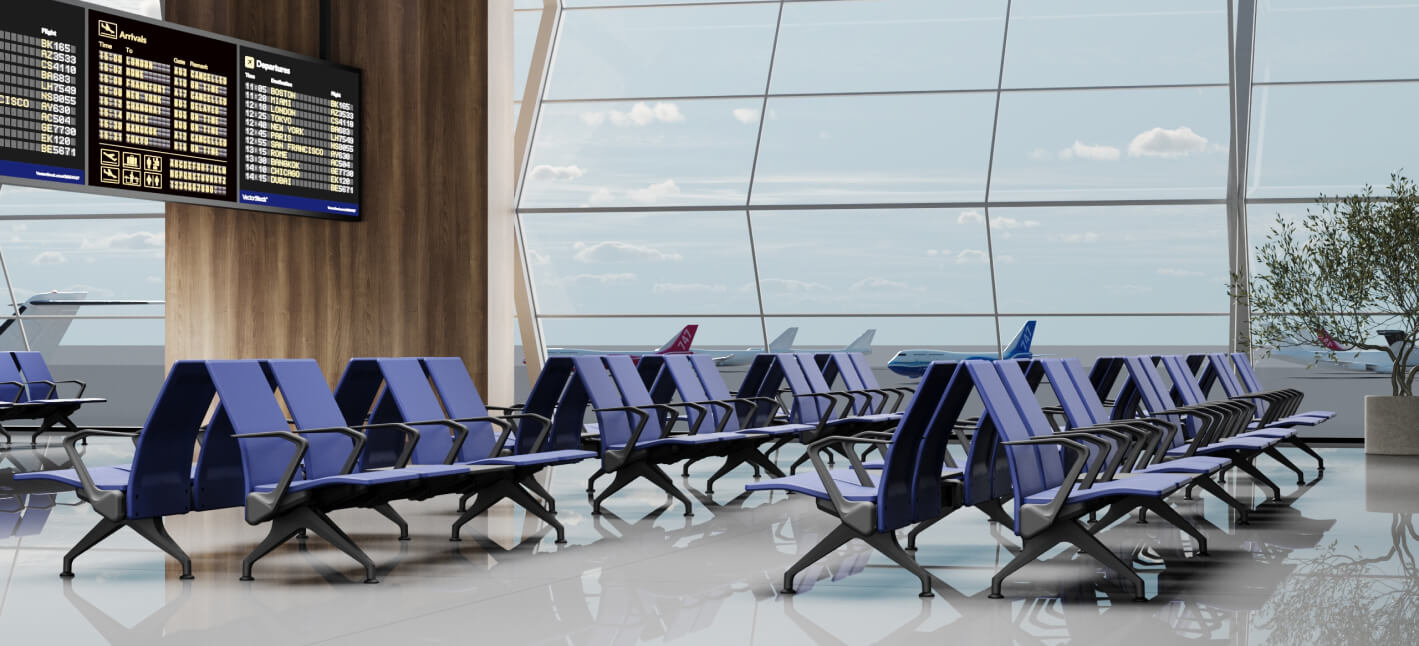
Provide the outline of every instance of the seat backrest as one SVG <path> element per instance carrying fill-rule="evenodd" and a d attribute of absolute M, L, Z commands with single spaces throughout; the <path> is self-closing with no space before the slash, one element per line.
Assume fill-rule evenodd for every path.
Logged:
<path fill-rule="evenodd" d="M 832 389 L 819 366 L 813 353 L 791 353 L 797 360 L 810 389 L 808 392 L 831 392 Z M 853 415 L 858 408 L 856 395 L 853 397 L 854 405 L 846 411 L 841 406 L 833 409 L 834 417 L 844 417 Z M 827 411 L 826 400 L 819 400 L 824 403 L 819 407 L 821 411 Z"/>
<path fill-rule="evenodd" d="M 821 420 L 824 412 L 828 410 L 827 401 L 821 397 L 807 396 L 806 393 L 816 392 L 809 383 L 795 354 L 791 353 L 775 354 L 774 366 L 776 370 L 768 373 L 763 383 L 765 390 L 769 388 L 775 373 L 781 375 L 782 382 L 787 384 L 791 395 L 791 404 L 789 412 L 789 420 L 794 423 L 815 424 Z M 762 396 L 774 397 L 777 393 L 777 384 L 773 384 L 773 392 L 763 392 Z"/>
<path fill-rule="evenodd" d="M 427 376 L 432 382 L 442 403 L 446 416 L 451 419 L 463 419 L 489 416 L 488 409 L 476 385 L 473 381 L 462 359 L 455 357 L 425 357 L 419 359 Z M 490 422 L 460 422 L 469 431 L 457 457 L 458 461 L 472 461 L 490 458 L 501 429 L 495 428 Z"/>
<path fill-rule="evenodd" d="M 27 400 L 58 398 L 59 394 L 54 384 L 37 383 L 44 381 L 52 382 L 54 378 L 42 354 L 36 351 L 17 351 L 12 353 L 17 366 L 23 374 L 23 380 L 27 385 Z"/>
<path fill-rule="evenodd" d="M 1129 383 L 1135 387 L 1139 403 L 1151 414 L 1156 416 L 1158 412 L 1175 408 L 1176 403 L 1149 356 L 1124 358 L 1125 368 L 1129 375 Z M 1194 435 L 1198 428 L 1197 421 L 1190 416 L 1183 419 L 1182 432 L 1173 434 L 1172 447 L 1180 446 Z M 1179 416 L 1169 415 L 1164 417 L 1178 422 Z"/>
<path fill-rule="evenodd" d="M 1253 366 L 1247 354 L 1240 352 L 1235 352 L 1231 354 L 1232 361 L 1235 365 L 1237 373 L 1250 392 L 1263 392 L 1264 390 L 1258 379 Z"/>
<path fill-rule="evenodd" d="M 1222 386 L 1225 393 L 1228 397 L 1238 397 L 1249 392 L 1239 379 L 1229 363 L 1225 354 L 1221 353 L 1211 353 L 1206 356 L 1209 371 L 1214 374 L 1217 380 Z"/>
<path fill-rule="evenodd" d="M 1068 420 L 1071 428 L 1085 427 L 1105 421 L 1094 417 L 1094 411 L 1086 404 L 1072 375 L 1069 371 L 1063 359 L 1057 358 L 1040 358 L 1033 361 L 1042 369 Z"/>
<path fill-rule="evenodd" d="M 626 406 L 650 407 L 654 403 L 632 359 L 624 355 L 611 355 L 605 357 L 605 363 L 610 372 L 613 381 L 620 393 L 620 397 Z M 645 411 L 651 415 L 638 441 L 649 441 L 663 437 L 666 433 L 657 410 L 647 408 Z"/>
<path fill-rule="evenodd" d="M 414 358 L 379 358 L 378 364 L 384 377 L 386 392 L 391 398 L 401 421 L 414 422 L 446 419 L 446 415 L 431 384 L 418 359 Z M 411 463 L 423 465 L 443 464 L 454 447 L 450 427 L 438 424 L 419 424 L 413 426 L 419 431 L 419 439 L 414 448 Z"/>
<path fill-rule="evenodd" d="M 174 363 L 140 432 L 131 468 L 127 499 L 128 518 L 158 517 L 183 513 L 191 509 L 191 480 L 194 446 L 215 394 L 207 365 L 200 361 L 179 361 Z"/>
<path fill-rule="evenodd" d="M 828 359 L 825 365 L 830 366 L 841 376 L 845 389 L 850 390 L 863 391 L 870 388 L 862 379 L 847 352 L 834 352 L 827 355 Z M 854 400 L 859 403 L 854 409 L 861 414 L 869 414 L 876 411 L 885 398 L 884 394 L 860 392 L 854 395 Z M 827 377 L 827 368 L 825 367 L 823 376 Z"/>
<path fill-rule="evenodd" d="M 287 411 L 297 429 L 314 429 L 346 426 L 343 415 L 317 362 L 312 359 L 283 359 L 262 361 L 270 380 L 279 390 Z M 315 479 L 340 474 L 354 447 L 354 441 L 342 433 L 313 433 L 301 436 L 309 443 L 304 461 L 306 478 Z"/>
<path fill-rule="evenodd" d="M 1080 399 L 1088 411 L 1088 416 L 1095 420 L 1095 423 L 1102 423 L 1110 419 L 1109 411 L 1104 405 L 1097 392 L 1089 380 L 1089 374 L 1077 357 L 1067 357 L 1062 360 L 1063 367 L 1067 376 L 1071 378 L 1076 387 Z"/>
<path fill-rule="evenodd" d="M 865 355 L 859 352 L 845 353 L 854 367 L 859 377 L 868 388 L 876 389 L 881 387 L 874 373 L 871 368 Z"/>
<path fill-rule="evenodd" d="M 943 460 L 939 451 L 925 449 L 924 443 L 950 378 L 950 369 L 929 369 L 893 432 L 891 443 L 886 449 L 883 469 L 879 478 L 877 500 L 877 530 L 891 531 L 922 520 L 939 516 L 941 511 L 940 476 Z M 920 464 L 934 457 L 934 463 L 923 469 Z"/>
<path fill-rule="evenodd" d="M 1060 485 L 1046 477 L 1043 465 L 1046 460 L 1059 464 L 1062 460 L 1059 448 L 1050 445 L 1002 446 L 1002 442 L 1030 439 L 1032 435 L 994 363 L 986 360 L 963 361 L 959 370 L 968 376 L 984 408 L 967 461 L 967 502 L 976 504 L 1008 494 L 1015 499 L 1017 526 L 1019 532 L 1019 507 L 1026 496 Z M 998 457 L 1003 457 L 1009 477 L 1009 489 L 1005 491 L 991 481 L 1001 476 Z"/>
<path fill-rule="evenodd" d="M 662 377 L 673 385 L 683 402 L 703 402 L 716 399 L 706 391 L 704 383 L 691 360 L 691 355 L 665 355 L 664 360 L 664 371 Z M 701 423 L 700 432 L 708 432 L 714 430 L 722 421 L 725 425 L 723 431 L 739 431 L 737 415 L 726 411 L 723 407 L 707 406 L 708 412 L 705 421 Z M 684 411 L 692 425 L 700 417 L 700 413 L 692 408 Z M 720 385 L 724 386 L 721 378 Z"/>
<path fill-rule="evenodd" d="M 608 371 L 605 356 L 578 356 L 572 358 L 575 366 L 576 381 L 580 386 L 590 404 L 597 409 L 608 409 L 626 406 L 616 382 Z M 621 447 L 628 443 L 638 418 L 625 411 L 603 411 L 595 413 L 603 456 L 607 450 Z M 646 440 L 659 437 L 659 421 L 652 415 L 641 437 Z M 567 408 L 565 400 L 561 408 Z M 578 418 L 584 410 L 578 412 Z"/>
<path fill-rule="evenodd" d="M 0 403 L 21 402 L 30 401 L 28 389 L 24 387 L 24 379 L 13 357 L 13 353 L 4 353 L 0 358 L 0 383 L 0 399 Z"/>
<path fill-rule="evenodd" d="M 255 360 L 208 361 L 207 367 L 225 413 L 224 422 L 230 424 L 232 434 L 238 435 L 290 430 L 290 427 L 259 361 Z M 290 462 L 298 453 L 297 445 L 282 437 L 239 439 L 246 493 L 253 492 L 257 486 L 278 483 Z"/>
<path fill-rule="evenodd" d="M 552 427 L 542 446 L 535 445 L 542 427 L 535 420 L 525 419 L 520 422 L 515 435 L 516 453 L 520 455 L 543 451 L 580 449 L 588 397 L 579 379 L 575 379 L 575 365 L 571 357 L 549 357 L 527 397 L 523 411 L 539 415 L 552 420 Z"/>
<path fill-rule="evenodd" d="M 1048 436 L 1054 432 L 1036 397 L 1027 377 L 1019 362 L 1014 360 L 998 360 L 995 364 L 1004 386 L 1016 408 L 1029 436 Z M 1044 481 L 1051 487 L 1058 486 L 1063 482 L 1065 472 L 1064 455 L 1062 449 L 1047 445 L 1036 448 Z M 1095 457 L 1091 448 L 1091 459 Z"/>
<path fill-rule="evenodd" d="M 1195 405 L 1205 403 L 1206 399 L 1192 370 L 1187 366 L 1183 357 L 1176 355 L 1165 355 L 1160 358 L 1162 364 L 1173 384 L 1172 392 L 1176 402 L 1186 405 Z"/>
<path fill-rule="evenodd" d="M 1107 401 L 1124 365 L 1123 359 L 1119 357 L 1097 357 L 1092 365 L 1088 377 L 1088 381 L 1101 401 Z M 1117 419 L 1123 416 L 1121 408 L 1128 397 L 1122 391 L 1116 401 L 1112 418 Z"/>
<path fill-rule="evenodd" d="M 377 359 L 357 357 L 347 363 L 334 391 L 337 403 L 348 426 L 358 426 L 371 422 L 378 405 L 389 406 L 388 400 L 381 397 L 384 381 Z M 404 435 L 394 430 L 383 429 L 369 432 L 361 461 L 362 468 L 388 467 L 395 464 L 403 448 Z"/>

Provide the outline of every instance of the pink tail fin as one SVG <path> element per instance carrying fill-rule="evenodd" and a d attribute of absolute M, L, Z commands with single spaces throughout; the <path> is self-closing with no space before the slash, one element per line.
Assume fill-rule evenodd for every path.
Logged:
<path fill-rule="evenodd" d="M 1334 351 L 1342 351 L 1345 349 L 1339 344 L 1323 329 L 1316 330 L 1319 344 L 1328 349 Z"/>
<path fill-rule="evenodd" d="M 691 352 L 692 343 L 698 328 L 697 324 L 691 324 L 686 326 L 669 342 L 657 351 L 657 354 L 682 354 Z"/>

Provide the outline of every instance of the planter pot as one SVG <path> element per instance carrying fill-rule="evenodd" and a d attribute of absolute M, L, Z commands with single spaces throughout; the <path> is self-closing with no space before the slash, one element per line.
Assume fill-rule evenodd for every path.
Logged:
<path fill-rule="evenodd" d="M 1365 397 L 1365 451 L 1370 454 L 1391 455 L 1419 455 L 1419 397 L 1372 396 Z"/>

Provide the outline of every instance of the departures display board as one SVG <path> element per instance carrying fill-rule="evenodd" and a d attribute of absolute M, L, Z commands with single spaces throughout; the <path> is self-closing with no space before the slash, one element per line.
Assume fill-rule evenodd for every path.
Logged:
<path fill-rule="evenodd" d="M 343 219 L 360 218 L 359 162 L 360 74 L 358 70 L 144 18 L 57 0 L 26 0 L 0 11 L 0 183 L 75 189 L 119 195 Z"/>

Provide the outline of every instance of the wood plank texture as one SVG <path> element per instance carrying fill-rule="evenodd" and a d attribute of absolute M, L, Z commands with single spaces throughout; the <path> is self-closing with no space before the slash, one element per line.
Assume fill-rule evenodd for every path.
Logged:
<path fill-rule="evenodd" d="M 351 356 L 462 356 L 478 384 L 487 384 L 487 138 L 486 4 L 465 0 L 339 0 L 332 3 L 332 61 L 363 68 L 362 191 L 364 222 L 350 223 L 170 203 L 166 217 L 167 362 L 193 358 L 315 357 L 333 379 Z M 319 3 L 315 0 L 187 0 L 167 3 L 168 20 L 312 56 L 319 51 Z"/>

